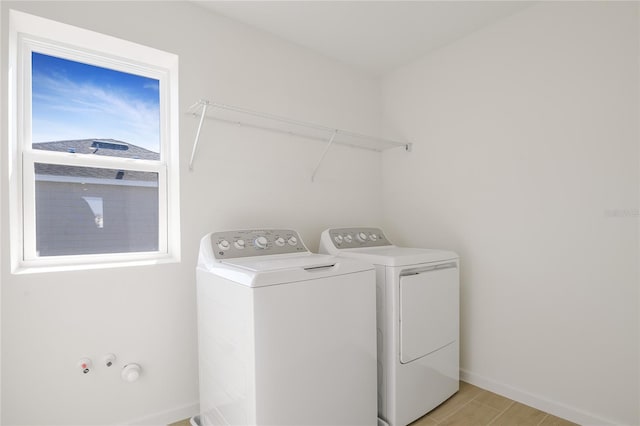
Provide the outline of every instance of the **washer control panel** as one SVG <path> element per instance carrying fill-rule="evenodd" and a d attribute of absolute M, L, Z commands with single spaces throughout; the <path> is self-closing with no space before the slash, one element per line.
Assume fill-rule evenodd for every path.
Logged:
<path fill-rule="evenodd" d="M 226 259 L 267 255 L 307 252 L 308 251 L 297 232 L 293 230 L 281 229 L 263 229 L 259 230 L 240 230 L 211 233 L 211 238 L 212 250 L 216 259 Z"/>
<path fill-rule="evenodd" d="M 329 230 L 329 235 L 332 243 L 336 248 L 341 249 L 369 247 L 392 245 L 391 244 L 381 230 L 377 228 L 338 228 Z"/>

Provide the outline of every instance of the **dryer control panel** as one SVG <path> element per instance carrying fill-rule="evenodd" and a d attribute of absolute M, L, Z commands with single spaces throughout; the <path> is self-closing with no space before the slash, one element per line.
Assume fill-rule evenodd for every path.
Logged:
<path fill-rule="evenodd" d="M 267 255 L 297 253 L 308 251 L 297 232 L 293 230 L 283 229 L 262 229 L 258 230 L 241 230 L 217 232 L 211 234 L 211 241 L 212 251 L 216 259 L 226 259 Z"/>
<path fill-rule="evenodd" d="M 391 244 L 383 233 L 379 228 L 334 228 L 327 230 L 332 244 L 339 249 L 358 248 L 367 247 L 386 246 Z"/>

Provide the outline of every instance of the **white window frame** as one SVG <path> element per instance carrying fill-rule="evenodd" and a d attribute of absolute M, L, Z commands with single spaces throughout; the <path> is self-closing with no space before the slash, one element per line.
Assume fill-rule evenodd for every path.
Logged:
<path fill-rule="evenodd" d="M 10 143 L 8 168 L 10 176 L 10 228 L 12 273 L 138 265 L 180 261 L 178 129 L 178 59 L 176 55 L 106 35 L 45 19 L 10 9 L 9 64 L 9 131 Z M 31 101 L 31 58 L 34 51 L 39 53 L 151 78 L 158 80 L 160 89 L 160 161 L 145 160 L 38 150 L 32 148 Z M 159 242 L 158 251 L 148 252 L 50 256 L 36 256 L 35 163 L 41 163 L 154 172 L 158 174 L 158 198 Z"/>

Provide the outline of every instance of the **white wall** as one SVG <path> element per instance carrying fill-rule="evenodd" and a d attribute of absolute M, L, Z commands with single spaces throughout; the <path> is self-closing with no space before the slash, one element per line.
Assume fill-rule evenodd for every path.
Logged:
<path fill-rule="evenodd" d="M 411 156 L 391 151 L 384 154 L 385 229 L 400 243 L 457 250 L 462 258 L 461 362 L 465 379 L 579 422 L 639 425 L 638 233 L 639 153 L 638 5 L 634 2 L 545 2 L 473 34 L 389 75 L 384 81 L 383 100 L 391 129 L 415 143 Z"/>
<path fill-rule="evenodd" d="M 397 243 L 453 249 L 462 255 L 462 367 L 468 380 L 576 420 L 638 424 L 638 217 L 638 103 L 638 11 L 635 3 L 543 3 L 483 30 L 389 76 L 384 83 L 384 106 L 393 131 L 415 143 L 410 156 L 401 150 L 385 152 L 381 174 L 379 154 L 337 147 L 330 153 L 314 184 L 308 178 L 323 148 L 322 144 L 206 122 L 193 173 L 186 169 L 197 121 L 181 115 L 181 198 L 183 262 L 153 267 L 14 276 L 8 270 L 8 240 L 0 239 L 2 303 L 2 424 L 90 424 L 121 423 L 137 418 L 173 420 L 192 414 L 197 400 L 197 371 L 194 272 L 199 237 L 208 231 L 242 227 L 290 226 L 298 229 L 312 250 L 322 229 L 330 225 L 352 224 L 381 225 L 384 205 L 384 226 Z M 183 111 L 200 97 L 375 134 L 381 105 L 377 82 L 307 51 L 180 2 L 4 2 L 0 5 L 2 88 L 5 84 L 7 9 L 14 8 L 180 54 L 180 103 Z M 141 362 L 146 374 L 140 382 L 126 386 L 113 371 L 99 370 L 84 378 L 74 366 L 80 356 L 98 357 L 107 351 L 118 354 L 120 362 Z M 7 176 L 1 175 L 0 233 L 7 236 Z M 0 154 L 6 172 L 7 121 L 3 113 Z"/>
<path fill-rule="evenodd" d="M 2 350 L 2 284 L 3 280 L 0 278 L 0 380 L 1 382 Z M 0 196 L 0 241 L 4 241 L 5 229 L 1 224 L 3 223 L 5 212 L 4 208 L 5 202 L 4 197 Z M 3 261 L 5 248 L 4 244 L 0 244 L 0 277 L 2 277 L 4 272 L 5 265 Z M 6 106 L 4 102 L 0 102 L 0 127 L 5 128 L 6 124 L 4 111 Z M 5 99 L 5 85 L 2 83 L 5 81 L 0 78 L 0 99 Z M 4 169 L 5 167 L 3 159 L 5 154 L 0 154 L 0 176 L 4 176 Z M 0 425 L 2 422 L 2 387 L 0 384 Z M 0 47 L 4 47 L 4 41 L 5 33 L 0 29 Z M 0 22 L 3 22 L 3 8 L 0 6 Z M 0 183 L 0 189 L 1 187 L 3 192 L 6 188 Z M 0 64 L 4 64 L 4 59 L 0 59 Z"/>
<path fill-rule="evenodd" d="M 194 268 L 200 236 L 214 230 L 261 227 L 292 227 L 298 229 L 311 250 L 317 247 L 319 233 L 327 226 L 358 223 L 381 225 L 381 158 L 377 153 L 335 146 L 312 184 L 310 174 L 324 147 L 322 143 L 206 121 L 193 173 L 186 168 L 198 121 L 182 114 L 180 130 L 182 263 L 158 266 L 26 275 L 9 275 L 8 241 L 2 239 L 2 424 L 98 424 L 179 420 L 195 413 L 198 395 Z M 180 56 L 180 105 L 183 112 L 198 99 L 203 98 L 367 133 L 376 133 L 380 115 L 379 82 L 315 54 L 217 16 L 193 4 L 180 2 L 4 2 L 2 6 L 2 86 L 7 85 L 6 66 L 8 8 L 13 8 L 175 53 Z M 140 382 L 125 385 L 116 372 L 100 368 L 84 377 L 75 366 L 81 356 L 99 357 L 108 352 L 117 354 L 119 368 L 126 362 L 140 362 L 145 372 Z M 7 236 L 7 176 L 1 176 L 1 233 Z M 2 162 L 7 156 L 7 120 L 2 115 Z"/>

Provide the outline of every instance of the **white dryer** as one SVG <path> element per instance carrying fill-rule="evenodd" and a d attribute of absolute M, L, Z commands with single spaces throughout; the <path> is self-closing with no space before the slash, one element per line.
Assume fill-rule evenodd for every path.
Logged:
<path fill-rule="evenodd" d="M 294 230 L 247 230 L 211 233 L 202 238 L 197 269 L 197 291 L 201 425 L 376 425 L 376 347 L 375 272 L 372 266 L 363 262 L 310 253 Z"/>
<path fill-rule="evenodd" d="M 377 286 L 378 402 L 378 417 L 392 426 L 405 426 L 430 411 L 459 390 L 459 267 L 457 254 L 449 251 L 398 247 L 392 244 L 379 228 L 337 228 L 326 230 L 322 233 L 319 252 L 365 261 L 375 265 Z"/>

